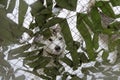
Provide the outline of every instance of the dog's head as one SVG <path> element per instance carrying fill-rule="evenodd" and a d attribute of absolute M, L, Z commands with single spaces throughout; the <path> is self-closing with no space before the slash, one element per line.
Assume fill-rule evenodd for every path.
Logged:
<path fill-rule="evenodd" d="M 64 52 L 65 48 L 65 42 L 63 36 L 61 34 L 61 29 L 59 25 L 57 23 L 56 25 L 51 27 L 50 29 L 52 33 L 52 35 L 49 39 L 45 40 L 45 48 L 44 48 L 46 52 L 51 53 L 49 54 L 59 55 Z"/>
<path fill-rule="evenodd" d="M 50 30 L 52 34 L 52 36 L 47 39 L 43 37 L 45 36 L 40 35 L 36 37 L 35 37 L 34 41 L 37 42 L 39 42 L 45 44 L 44 48 L 44 52 L 45 51 L 50 54 L 57 55 L 61 55 L 61 52 L 62 54 L 65 50 L 65 42 L 63 37 L 61 33 L 61 29 L 59 25 L 60 24 L 57 24 L 55 25 L 51 27 L 50 26 Z"/>

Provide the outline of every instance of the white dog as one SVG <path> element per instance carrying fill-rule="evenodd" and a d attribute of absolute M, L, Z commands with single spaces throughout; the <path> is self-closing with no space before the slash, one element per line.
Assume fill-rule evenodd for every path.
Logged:
<path fill-rule="evenodd" d="M 52 58 L 56 57 L 63 58 L 65 54 L 64 51 L 65 53 L 65 47 L 66 47 L 64 39 L 61 33 L 61 29 L 59 25 L 57 24 L 55 25 L 51 27 L 50 26 L 50 30 L 52 34 L 53 35 L 49 38 L 47 39 L 43 39 L 45 38 L 41 35 L 34 39 L 34 41 L 39 42 L 43 44 L 45 44 L 45 46 L 43 48 L 43 56 L 48 57 L 54 57 Z M 53 61 L 52 59 L 51 61 Z M 51 66 L 53 66 L 52 64 Z"/>
<path fill-rule="evenodd" d="M 47 56 L 53 55 L 60 56 L 63 54 L 63 53 L 65 49 L 65 42 L 63 37 L 61 33 L 61 29 L 59 25 L 57 24 L 55 25 L 51 27 L 50 26 L 50 30 L 52 34 L 52 36 L 50 38 L 46 39 L 41 35 L 40 34 L 37 38 L 36 37 L 34 41 L 39 42 L 43 44 L 45 44 L 44 48 L 43 48 L 45 53 L 42 55 Z"/>
<path fill-rule="evenodd" d="M 51 28 L 52 36 L 48 39 L 44 41 L 45 47 L 44 47 L 46 54 L 43 54 L 47 56 L 49 55 L 47 53 L 54 55 L 59 55 L 57 56 L 65 55 L 63 53 L 65 50 L 65 42 L 62 35 L 61 34 L 61 30 L 59 25 L 58 24 L 52 27 Z"/>
<path fill-rule="evenodd" d="M 58 66 L 54 63 L 55 61 L 55 57 L 57 57 L 59 62 L 60 62 L 59 58 L 63 58 L 65 54 L 65 49 L 66 47 L 64 39 L 61 33 L 61 29 L 59 25 L 57 24 L 51 27 L 50 28 L 51 33 L 52 31 L 52 36 L 50 38 L 46 39 L 45 40 L 43 36 L 41 36 L 41 35 L 34 39 L 34 40 L 38 42 L 38 40 L 41 44 L 42 43 L 46 45 L 43 47 L 43 56 L 46 57 L 51 57 L 51 59 L 47 65 L 44 67 L 54 67 Z M 43 74 L 44 76 L 44 69 L 42 68 L 36 71 L 40 74 Z M 40 78 L 36 76 L 33 78 L 36 80 L 40 80 Z"/>

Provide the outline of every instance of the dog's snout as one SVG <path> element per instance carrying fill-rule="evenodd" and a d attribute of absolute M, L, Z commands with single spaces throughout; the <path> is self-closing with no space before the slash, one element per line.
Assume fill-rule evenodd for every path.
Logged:
<path fill-rule="evenodd" d="M 56 46 L 55 49 L 56 51 L 60 51 L 61 48 L 58 46 Z"/>

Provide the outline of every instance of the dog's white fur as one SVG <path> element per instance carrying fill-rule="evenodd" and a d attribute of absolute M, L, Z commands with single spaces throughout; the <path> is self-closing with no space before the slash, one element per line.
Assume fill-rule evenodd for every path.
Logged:
<path fill-rule="evenodd" d="M 61 29 L 59 25 L 57 24 L 51 27 L 50 28 L 51 33 L 52 31 L 52 36 L 50 38 L 46 39 L 43 39 L 45 38 L 41 35 L 37 38 L 34 40 L 38 42 L 39 41 L 41 43 L 45 44 L 44 48 L 43 46 L 43 56 L 47 57 L 51 57 L 51 58 L 50 62 L 44 67 L 51 67 L 55 66 L 53 67 L 57 66 L 54 64 L 54 57 L 58 57 L 58 59 L 61 58 L 63 58 L 65 54 L 65 47 L 66 47 L 64 39 L 61 33 Z M 44 74 L 44 69 L 43 68 L 36 71 L 39 73 L 40 74 Z M 39 80 L 39 78 L 35 76 L 35 80 Z M 60 61 L 59 59 L 58 61 Z"/>
<path fill-rule="evenodd" d="M 37 37 L 38 38 L 34 40 L 37 41 L 38 43 L 38 41 L 43 44 L 45 44 L 45 46 L 43 48 L 44 52 L 43 50 L 43 56 L 49 56 L 54 55 L 62 57 L 64 57 L 64 53 L 65 49 L 66 45 L 65 47 L 65 42 L 63 37 L 61 33 L 61 29 L 59 25 L 57 24 L 55 25 L 51 27 L 50 26 L 50 30 L 52 34 L 52 36 L 50 38 L 46 39 L 41 35 Z"/>
<path fill-rule="evenodd" d="M 61 36 L 61 31 L 59 25 L 56 25 L 52 27 L 52 36 L 48 39 L 44 41 L 45 46 L 44 47 L 45 52 L 44 55 L 47 56 L 48 56 L 48 53 L 53 55 L 57 55 L 61 56 L 62 55 L 63 57 L 63 53 L 65 50 L 65 42 L 62 35 Z"/>
<path fill-rule="evenodd" d="M 53 61 L 54 57 L 63 58 L 65 54 L 65 47 L 66 47 L 64 39 L 61 33 L 61 29 L 59 25 L 57 24 L 53 26 L 50 28 L 50 29 L 52 33 L 52 36 L 50 38 L 43 41 L 42 41 L 45 45 L 43 49 L 43 56 L 50 57 L 51 57 L 51 60 L 48 65 L 45 66 L 47 67 L 56 66 L 54 63 L 54 59 Z"/>

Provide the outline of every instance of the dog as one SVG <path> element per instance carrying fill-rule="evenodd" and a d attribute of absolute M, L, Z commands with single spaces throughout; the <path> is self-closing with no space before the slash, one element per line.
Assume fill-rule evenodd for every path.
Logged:
<path fill-rule="evenodd" d="M 49 57 L 53 55 L 61 57 L 64 57 L 64 53 L 66 45 L 65 46 L 65 41 L 62 35 L 60 26 L 61 25 L 57 24 L 55 25 L 51 27 L 50 26 L 50 30 L 52 34 L 53 35 L 49 37 L 51 38 L 46 39 L 46 38 L 43 37 L 45 36 L 40 35 L 35 38 L 34 41 L 37 42 L 41 43 L 45 45 L 43 48 L 43 56 L 49 56 Z"/>
<path fill-rule="evenodd" d="M 63 37 L 61 33 L 61 29 L 59 25 L 57 24 L 53 26 L 50 28 L 50 29 L 52 33 L 52 36 L 48 39 L 44 40 L 43 44 L 44 43 L 45 44 L 44 49 L 44 54 L 42 55 L 47 56 L 49 55 L 50 56 L 54 55 L 62 57 L 64 57 L 65 46 L 65 42 Z"/>
<path fill-rule="evenodd" d="M 56 57 L 57 59 L 57 61 L 61 63 L 59 64 L 62 64 L 59 59 L 64 57 L 65 55 L 65 49 L 66 47 L 64 38 L 61 33 L 61 29 L 59 24 L 57 24 L 49 28 L 52 34 L 52 36 L 51 36 L 47 39 L 44 38 L 44 36 L 40 35 L 36 37 L 35 37 L 34 41 L 39 42 L 45 45 L 43 46 L 42 50 L 43 48 L 43 52 L 42 56 L 46 57 L 50 57 L 50 61 L 49 62 L 45 67 L 57 67 L 57 65 L 55 63 Z M 44 75 L 44 68 L 40 68 L 42 69 L 38 69 L 37 72 L 38 73 Z M 39 80 L 39 78 L 35 76 L 34 80 L 35 78 L 35 80 Z"/>

